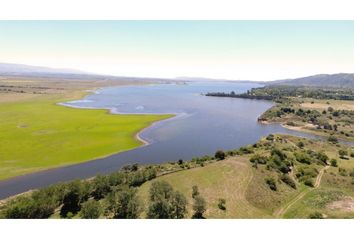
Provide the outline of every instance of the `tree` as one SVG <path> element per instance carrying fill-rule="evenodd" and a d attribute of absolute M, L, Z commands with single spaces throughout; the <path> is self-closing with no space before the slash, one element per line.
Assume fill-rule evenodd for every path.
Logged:
<path fill-rule="evenodd" d="M 302 148 L 306 145 L 301 141 L 299 141 L 297 145 L 299 148 Z"/>
<path fill-rule="evenodd" d="M 47 218 L 54 213 L 56 205 L 49 199 L 47 200 L 43 198 L 35 200 L 31 197 L 23 197 L 21 196 L 13 200 L 8 203 L 4 210 L 4 217 L 10 219 L 40 219 Z"/>
<path fill-rule="evenodd" d="M 296 185 L 295 181 L 291 178 L 290 177 L 288 174 L 283 174 L 280 178 L 281 182 L 282 181 L 289 186 L 295 189 L 297 188 Z"/>
<path fill-rule="evenodd" d="M 334 136 L 329 136 L 328 139 L 329 142 L 334 143 L 338 143 L 338 139 Z"/>
<path fill-rule="evenodd" d="M 335 159 L 331 159 L 330 164 L 332 165 L 330 166 L 337 167 L 337 160 Z"/>
<path fill-rule="evenodd" d="M 77 180 L 72 182 L 71 182 L 65 187 L 63 199 L 63 205 L 60 211 L 60 215 L 63 217 L 67 217 L 67 215 L 69 212 L 73 214 L 77 213 L 80 209 L 81 205 L 80 205 L 83 201 L 87 200 L 89 193 L 88 188 L 88 184 L 86 183 L 82 183 L 81 181 Z"/>
<path fill-rule="evenodd" d="M 200 219 L 204 218 L 203 214 L 205 213 L 206 209 L 206 202 L 204 198 L 202 196 L 198 195 L 194 198 L 193 210 L 194 210 L 193 218 Z"/>
<path fill-rule="evenodd" d="M 226 154 L 225 153 L 225 152 L 221 150 L 217 150 L 219 151 L 216 151 L 215 156 L 216 159 L 221 160 L 225 159 Z"/>
<path fill-rule="evenodd" d="M 97 200 L 104 198 L 111 190 L 110 181 L 109 183 L 109 178 L 105 176 L 97 175 L 92 182 L 93 187 L 92 196 Z"/>
<path fill-rule="evenodd" d="M 137 219 L 142 211 L 142 204 L 137 194 L 137 190 L 133 188 L 130 188 L 126 186 L 117 189 L 108 196 L 108 203 L 109 207 L 108 208 L 113 214 L 113 218 L 124 219 Z"/>
<path fill-rule="evenodd" d="M 347 154 L 348 156 L 348 151 L 344 150 L 345 149 L 340 149 L 339 151 L 338 149 L 338 153 L 341 159 L 342 158 L 344 158 Z"/>
<path fill-rule="evenodd" d="M 174 191 L 171 185 L 164 181 L 157 181 L 152 184 L 150 188 L 150 204 L 148 209 L 147 218 L 170 219 L 183 218 L 187 211 L 186 207 L 187 201 L 185 197 L 180 193 Z"/>
<path fill-rule="evenodd" d="M 275 178 L 268 178 L 266 179 L 265 180 L 266 184 L 268 185 L 271 190 L 276 191 L 277 191 L 277 187 L 276 182 L 274 179 Z"/>
<path fill-rule="evenodd" d="M 218 201 L 218 208 L 222 210 L 226 210 L 226 205 L 225 207 L 226 203 L 226 200 L 222 198 L 221 197 Z"/>
<path fill-rule="evenodd" d="M 317 155 L 318 160 L 323 163 L 326 164 L 328 163 L 326 162 L 330 159 L 329 158 L 324 152 L 318 152 Z"/>
<path fill-rule="evenodd" d="M 192 185 L 192 197 L 193 199 L 197 196 L 199 195 L 199 191 L 198 186 L 194 185 L 193 187 Z"/>
<path fill-rule="evenodd" d="M 174 191 L 173 197 L 171 200 L 171 216 L 173 216 L 173 218 L 180 219 L 184 218 L 184 217 L 187 213 L 187 201 L 186 197 L 182 194 L 180 192 L 176 191 L 175 193 Z"/>
<path fill-rule="evenodd" d="M 102 212 L 102 209 L 100 203 L 97 201 L 92 199 L 85 202 L 81 205 L 81 209 L 80 214 L 82 218 L 87 219 L 95 219 L 99 218 Z"/>

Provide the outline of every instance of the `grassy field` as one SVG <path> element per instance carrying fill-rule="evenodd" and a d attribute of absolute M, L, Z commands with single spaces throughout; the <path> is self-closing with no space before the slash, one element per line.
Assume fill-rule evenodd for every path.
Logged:
<path fill-rule="evenodd" d="M 35 94 L 27 92 L 21 93 L 7 93 L 1 94 L 0 111 L 0 180 L 40 170 L 82 162 L 137 147 L 143 144 L 135 138 L 136 133 L 156 121 L 171 117 L 171 115 L 113 115 L 104 110 L 75 109 L 56 105 L 56 103 L 68 100 L 83 97 L 85 93 L 78 88 L 71 90 L 58 88 L 55 92 L 51 82 L 52 88 L 41 94 Z"/>
<path fill-rule="evenodd" d="M 269 141 L 264 139 L 259 142 L 259 147 L 253 149 L 254 153 L 250 154 L 231 156 L 225 160 L 211 163 L 203 167 L 194 168 L 164 175 L 143 184 L 139 189 L 139 196 L 143 199 L 147 210 L 149 194 L 149 189 L 153 181 L 166 181 L 188 198 L 188 217 L 192 216 L 193 212 L 192 208 L 193 200 L 191 196 L 193 185 L 197 185 L 202 196 L 206 199 L 207 205 L 206 218 L 307 218 L 315 212 L 320 212 L 324 217 L 333 218 L 354 217 L 354 204 L 352 178 L 349 173 L 354 167 L 354 159 L 344 160 L 339 158 L 337 145 L 319 141 L 313 141 L 290 136 L 282 136 L 269 145 Z M 256 169 L 248 160 L 255 154 L 268 155 L 271 145 L 286 152 L 291 160 L 292 152 L 301 150 L 297 145 L 301 141 L 306 145 L 302 150 L 310 149 L 317 152 L 324 152 L 332 159 L 337 159 L 338 167 L 309 164 L 303 164 L 295 161 L 292 172 L 288 174 L 296 182 L 297 188 L 293 189 L 279 179 L 281 175 L 275 171 L 267 169 L 265 165 L 259 165 Z M 318 173 L 313 179 L 314 187 L 308 187 L 294 175 L 302 168 L 312 168 L 318 169 Z M 264 180 L 272 176 L 276 181 L 277 191 L 270 190 Z M 220 210 L 217 205 L 220 198 L 226 199 L 226 211 Z M 338 168 L 346 168 L 347 176 L 341 176 Z M 346 150 L 353 151 L 350 147 Z M 140 216 L 144 218 L 146 213 Z"/>
<path fill-rule="evenodd" d="M 340 100 L 336 100 L 330 99 L 332 100 L 316 99 L 311 99 L 303 98 L 303 103 L 300 104 L 300 106 L 306 109 L 326 110 L 330 107 L 331 107 L 336 110 L 354 110 L 354 102 L 352 101 Z"/>
<path fill-rule="evenodd" d="M 254 174 L 252 169 L 245 158 L 230 158 L 228 160 L 211 164 L 204 167 L 196 168 L 167 175 L 157 178 L 157 180 L 164 180 L 170 183 L 174 188 L 182 193 L 188 198 L 189 206 L 189 218 L 192 214 L 192 186 L 196 185 L 199 187 L 201 195 L 207 200 L 208 206 L 205 216 L 208 218 L 238 218 L 271 217 L 267 212 L 252 205 L 246 199 L 246 192 L 252 180 Z M 145 201 L 148 197 L 148 190 L 153 180 L 143 185 L 139 190 L 139 194 Z M 217 206 L 219 198 L 224 198 L 226 201 L 227 211 L 220 210 Z"/>

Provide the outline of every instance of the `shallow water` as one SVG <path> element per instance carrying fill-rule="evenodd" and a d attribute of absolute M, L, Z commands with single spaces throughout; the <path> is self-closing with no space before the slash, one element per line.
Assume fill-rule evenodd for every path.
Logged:
<path fill-rule="evenodd" d="M 34 173 L 0 182 L 0 199 L 32 189 L 43 187 L 61 181 L 66 181 L 78 178 L 87 178 L 99 174 L 104 174 L 115 171 L 125 165 L 135 163 L 144 164 L 159 163 L 181 159 L 187 160 L 197 156 L 212 154 L 218 149 L 229 150 L 257 142 L 261 137 L 273 133 L 283 133 L 312 138 L 320 138 L 313 135 L 286 129 L 277 124 L 268 125 L 258 124 L 257 117 L 273 105 L 271 101 L 231 98 L 206 97 L 200 94 L 210 92 L 227 92 L 234 91 L 238 93 L 244 92 L 253 87 L 257 87 L 261 85 L 229 82 L 194 82 L 186 84 L 165 84 L 142 86 L 110 87 L 101 89 L 81 100 L 68 102 L 63 105 L 84 108 L 102 108 L 111 109 L 112 113 L 132 113 L 136 114 L 153 113 L 175 113 L 176 117 L 156 123 L 141 132 L 140 137 L 149 142 L 149 145 L 141 147 L 97 160 L 65 167 Z"/>

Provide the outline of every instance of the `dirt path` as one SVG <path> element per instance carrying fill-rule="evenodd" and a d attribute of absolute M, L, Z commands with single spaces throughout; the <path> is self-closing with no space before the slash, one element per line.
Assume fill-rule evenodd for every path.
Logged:
<path fill-rule="evenodd" d="M 308 192 L 312 191 L 320 186 L 321 181 L 325 170 L 329 168 L 329 166 L 325 166 L 325 167 L 321 169 L 316 179 L 314 186 L 314 188 L 307 188 L 294 197 L 291 201 L 286 204 L 276 211 L 274 215 L 275 215 L 276 218 L 282 218 L 287 211 L 296 203 L 304 197 Z"/>

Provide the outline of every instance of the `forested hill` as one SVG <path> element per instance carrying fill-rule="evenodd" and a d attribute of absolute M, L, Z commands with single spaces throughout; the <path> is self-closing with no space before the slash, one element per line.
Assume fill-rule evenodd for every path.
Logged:
<path fill-rule="evenodd" d="M 280 80 L 272 81 L 265 84 L 269 85 L 280 85 L 299 86 L 322 87 L 348 88 L 354 88 L 354 74 L 342 73 L 338 73 L 340 74 L 322 74 L 305 77 L 301 78 L 293 79 Z"/>

